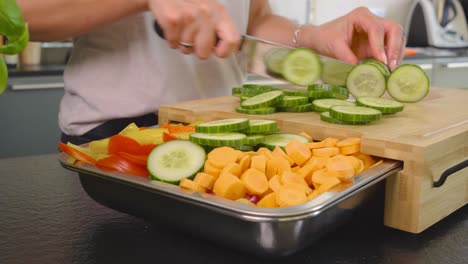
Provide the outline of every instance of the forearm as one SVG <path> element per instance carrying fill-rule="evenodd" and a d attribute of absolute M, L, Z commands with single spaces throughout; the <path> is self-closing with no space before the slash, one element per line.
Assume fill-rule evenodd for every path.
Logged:
<path fill-rule="evenodd" d="M 286 18 L 279 16 L 273 14 L 270 7 L 266 1 L 257 0 L 252 2 L 251 11 L 248 30 L 248 34 L 254 36 L 274 42 L 283 44 L 289 46 L 294 46 L 293 40 L 294 32 L 297 27 L 297 25 L 290 20 Z"/>
<path fill-rule="evenodd" d="M 122 18 L 142 11 L 147 8 L 146 1 L 142 0 L 75 0 L 71 1 L 61 0 L 18 0 L 18 3 L 23 12 L 24 17 L 29 26 L 31 39 L 37 41 L 51 41 L 62 40 L 77 36 L 118 20 Z"/>

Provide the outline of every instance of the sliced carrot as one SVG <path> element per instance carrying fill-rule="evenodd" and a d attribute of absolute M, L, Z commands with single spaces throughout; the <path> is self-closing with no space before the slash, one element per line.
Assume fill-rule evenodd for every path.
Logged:
<path fill-rule="evenodd" d="M 326 168 L 322 169 L 321 169 L 314 172 L 311 177 L 311 181 L 315 189 L 319 188 L 318 187 L 326 182 L 329 176 L 327 172 Z"/>
<path fill-rule="evenodd" d="M 267 157 L 263 155 L 257 155 L 251 157 L 251 161 L 250 168 L 254 168 L 263 173 L 267 172 L 266 171 Z"/>
<path fill-rule="evenodd" d="M 321 194 L 331 189 L 341 183 L 339 179 L 334 177 L 329 177 L 327 180 L 327 181 L 320 185 L 320 186 L 317 190 L 318 193 Z"/>
<path fill-rule="evenodd" d="M 280 179 L 279 175 L 274 175 L 269 181 L 269 188 L 275 192 L 278 191 L 281 186 Z"/>
<path fill-rule="evenodd" d="M 236 200 L 245 197 L 247 190 L 244 185 L 239 178 L 234 175 L 228 173 L 224 173 L 219 176 L 215 183 L 213 188 L 213 192 L 217 195 L 224 198 L 232 200 Z"/>
<path fill-rule="evenodd" d="M 321 194 L 316 190 L 315 190 L 307 196 L 307 200 L 309 200 L 309 201 L 319 196 Z"/>
<path fill-rule="evenodd" d="M 272 152 L 272 151 L 265 147 L 262 147 L 257 150 L 257 153 L 264 155 L 267 159 L 271 159 L 273 157 Z"/>
<path fill-rule="evenodd" d="M 215 177 L 216 178 L 218 178 L 221 172 L 221 169 L 214 166 L 210 160 L 206 160 L 205 162 L 203 171 Z"/>
<path fill-rule="evenodd" d="M 320 169 L 325 167 L 326 163 L 329 158 L 325 156 L 325 157 L 312 156 L 307 162 L 304 166 L 309 164 L 313 164 L 314 165 L 316 169 Z"/>
<path fill-rule="evenodd" d="M 273 157 L 273 158 L 267 161 L 267 172 L 266 170 L 267 177 L 272 178 L 270 177 L 276 174 L 280 174 L 284 172 L 285 171 L 291 171 L 291 168 L 289 162 L 285 159 L 277 157 Z"/>
<path fill-rule="evenodd" d="M 351 155 L 363 161 L 364 165 L 364 170 L 365 170 L 372 166 L 375 162 L 374 158 L 371 156 L 367 154 L 361 152 L 357 153 Z"/>
<path fill-rule="evenodd" d="M 309 149 L 313 149 L 326 147 L 324 142 L 322 141 L 318 141 L 320 142 L 312 142 L 306 143 L 306 145 Z"/>
<path fill-rule="evenodd" d="M 311 163 L 307 163 L 296 172 L 303 178 L 308 185 L 311 185 L 311 177 L 312 173 L 316 170 L 316 166 L 315 165 Z"/>
<path fill-rule="evenodd" d="M 276 193 L 274 192 L 263 197 L 257 204 L 258 207 L 267 208 L 275 208 L 279 207 L 279 206 L 276 201 Z"/>
<path fill-rule="evenodd" d="M 276 193 L 276 201 L 279 206 L 282 207 L 292 206 L 301 204 L 306 202 L 307 201 L 307 197 L 305 192 L 301 192 L 296 186 L 288 185 L 282 185 Z"/>
<path fill-rule="evenodd" d="M 286 171 L 279 175 L 279 180 L 281 185 L 286 185 L 290 184 L 297 185 L 299 189 L 303 190 L 306 194 L 311 192 L 312 191 L 309 187 L 304 178 L 298 174 L 290 171 Z"/>
<path fill-rule="evenodd" d="M 286 159 L 289 163 L 291 167 L 294 163 L 294 161 L 285 153 L 281 147 L 277 146 L 276 146 L 272 152 L 272 155 L 276 157 Z"/>
<path fill-rule="evenodd" d="M 227 164 L 236 162 L 236 161 L 238 157 L 238 151 L 230 147 L 225 146 L 223 147 L 219 147 L 214 149 L 208 153 L 207 158 L 214 166 L 221 169 L 225 167 Z"/>
<path fill-rule="evenodd" d="M 354 156 L 345 156 L 350 162 L 353 166 L 354 167 L 355 175 L 359 174 L 360 173 L 364 170 L 364 165 L 363 161 L 359 159 Z"/>
<path fill-rule="evenodd" d="M 197 173 L 193 181 L 203 187 L 209 190 L 213 190 L 212 189 L 216 180 L 216 177 L 210 174 L 204 173 L 205 172 L 201 172 Z"/>
<path fill-rule="evenodd" d="M 241 181 L 242 181 L 249 192 L 249 193 L 257 195 L 261 195 L 267 191 L 269 187 L 268 179 L 267 178 L 265 174 L 254 168 L 250 168 L 243 173 L 241 177 Z"/>
<path fill-rule="evenodd" d="M 327 138 L 321 141 L 324 143 L 325 147 L 335 147 L 337 143 L 339 140 L 339 139 L 331 137 Z"/>
<path fill-rule="evenodd" d="M 299 135 L 306 137 L 308 139 L 309 139 L 310 142 L 314 141 L 313 140 L 312 136 L 307 133 L 308 132 L 302 131 L 304 132 L 300 132 Z"/>
<path fill-rule="evenodd" d="M 347 181 L 351 180 L 354 175 L 355 170 L 353 166 L 350 161 L 338 161 L 334 162 L 331 162 L 326 165 L 328 175 L 332 177 L 336 177 L 337 178 L 341 181 Z"/>
<path fill-rule="evenodd" d="M 355 137 L 351 137 L 347 138 L 338 142 L 337 142 L 336 146 L 338 147 L 342 147 L 352 145 L 359 145 L 361 142 L 361 138 Z"/>
<path fill-rule="evenodd" d="M 248 169 L 249 167 L 250 169 L 251 157 L 250 155 L 246 155 L 242 157 L 239 162 L 239 167 L 240 165 L 241 171 L 242 173 Z"/>
<path fill-rule="evenodd" d="M 186 178 L 184 178 L 180 180 L 179 185 L 182 188 L 191 190 L 199 192 L 204 193 L 206 192 L 206 188 L 191 180 Z"/>
<path fill-rule="evenodd" d="M 296 164 L 300 166 L 306 162 L 311 156 L 312 154 L 310 150 L 304 143 L 300 142 L 297 140 L 292 140 L 292 141 L 288 143 L 285 147 L 285 148 L 287 154 Z"/>
<path fill-rule="evenodd" d="M 242 170 L 240 165 L 234 162 L 226 164 L 226 166 L 221 170 L 221 174 L 226 173 L 230 173 L 236 176 L 236 177 L 240 177 L 242 173 Z"/>
<path fill-rule="evenodd" d="M 249 155 L 245 152 L 238 150 L 237 149 L 237 154 L 238 154 L 236 162 L 239 163 L 240 163 L 241 160 L 246 156 L 247 156 Z"/>
<path fill-rule="evenodd" d="M 168 127 L 168 130 L 170 134 L 185 132 L 195 132 L 195 126 L 189 126 L 179 125 L 175 126 L 173 125 Z"/>
<path fill-rule="evenodd" d="M 340 152 L 339 148 L 335 147 L 323 147 L 325 148 L 320 148 L 314 149 L 312 150 L 313 156 L 325 157 L 329 157 L 334 156 L 339 154 Z"/>
<path fill-rule="evenodd" d="M 340 147 L 340 153 L 344 155 L 350 155 L 356 153 L 358 153 L 360 150 L 360 144 L 355 144 L 357 145 L 352 145 Z"/>

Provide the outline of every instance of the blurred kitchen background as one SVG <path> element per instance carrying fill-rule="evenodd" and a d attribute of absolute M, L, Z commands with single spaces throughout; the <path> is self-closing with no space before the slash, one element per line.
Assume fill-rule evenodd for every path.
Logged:
<path fill-rule="evenodd" d="M 359 6 L 366 6 L 376 15 L 392 19 L 401 24 L 408 38 L 408 46 L 404 62 L 418 64 L 426 71 L 431 80 L 432 87 L 441 88 L 451 87 L 468 88 L 468 38 L 466 14 L 468 14 L 468 0 L 290 0 L 269 0 L 274 12 L 292 19 L 299 24 L 322 24 L 346 13 Z M 71 40 L 61 42 L 31 43 L 23 53 L 17 56 L 4 57 L 9 67 L 9 81 L 7 91 L 0 96 L 0 119 L 2 123 L 0 135 L 0 158 L 56 152 L 56 147 L 60 134 L 57 122 L 58 109 L 63 90 L 63 68 L 73 48 Z M 249 82 L 265 81 L 254 76 L 249 76 Z"/>

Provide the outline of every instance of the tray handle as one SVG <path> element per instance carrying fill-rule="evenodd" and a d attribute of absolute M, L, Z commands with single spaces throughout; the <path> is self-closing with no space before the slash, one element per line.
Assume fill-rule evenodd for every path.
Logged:
<path fill-rule="evenodd" d="M 467 159 L 451 167 L 444 171 L 438 181 L 434 181 L 433 186 L 433 187 L 437 188 L 442 186 L 445 182 L 448 177 L 453 174 L 467 167 L 468 165 L 468 159 Z"/>

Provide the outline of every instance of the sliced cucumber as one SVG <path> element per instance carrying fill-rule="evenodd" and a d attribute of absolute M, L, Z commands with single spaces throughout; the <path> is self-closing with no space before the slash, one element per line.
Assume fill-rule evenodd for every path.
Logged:
<path fill-rule="evenodd" d="M 369 123 L 371 122 L 356 122 L 348 121 L 350 122 L 340 120 L 333 118 L 330 116 L 330 112 L 326 111 L 327 112 L 321 112 L 320 115 L 321 120 L 326 122 L 335 124 L 354 125 L 364 125 Z"/>
<path fill-rule="evenodd" d="M 388 91 L 391 97 L 398 101 L 403 102 L 417 102 L 423 99 L 428 94 L 430 87 L 430 82 L 429 78 L 425 72 L 417 65 L 409 64 L 401 65 L 391 73 L 387 81 Z"/>
<path fill-rule="evenodd" d="M 377 60 L 373 59 L 371 59 L 364 61 L 363 64 L 368 64 L 376 66 L 382 74 L 386 77 L 388 77 L 390 74 L 390 72 L 387 66 L 383 63 Z"/>
<path fill-rule="evenodd" d="M 289 52 L 286 56 L 283 61 L 283 65 L 282 72 L 284 78 L 290 82 L 300 86 L 306 86 L 310 84 L 314 83 L 320 79 L 322 68 L 320 60 L 318 56 L 311 50 L 307 48 L 299 48 Z"/>
<path fill-rule="evenodd" d="M 196 132 L 207 133 L 218 133 L 236 131 L 241 130 L 247 128 L 249 124 L 249 120 L 246 118 L 233 118 L 229 119 L 224 119 L 211 121 L 203 123 L 196 125 Z"/>
<path fill-rule="evenodd" d="M 265 135 L 248 135 L 246 141 L 245 145 L 251 146 L 255 146 L 261 143 L 263 143 Z"/>
<path fill-rule="evenodd" d="M 381 97 L 385 93 L 386 87 L 386 79 L 384 75 L 376 66 L 368 64 L 359 64 L 354 67 L 348 75 L 347 80 L 347 88 L 352 95 L 356 98 L 363 97 Z"/>
<path fill-rule="evenodd" d="M 314 110 L 320 112 L 322 112 L 329 111 L 330 107 L 338 105 L 347 105 L 352 106 L 356 105 L 352 102 L 346 101 L 345 100 L 326 98 L 328 99 L 317 99 L 312 101 L 313 109 Z"/>
<path fill-rule="evenodd" d="M 291 50 L 284 48 L 274 48 L 265 53 L 264 62 L 266 66 L 267 72 L 275 76 L 282 76 L 282 72 L 283 64 L 284 59 L 289 52 Z"/>
<path fill-rule="evenodd" d="M 280 102 L 276 104 L 276 106 L 281 107 L 288 107 L 301 105 L 306 104 L 309 102 L 309 98 L 305 96 L 284 96 Z"/>
<path fill-rule="evenodd" d="M 403 110 L 405 105 L 401 103 L 393 100 L 384 99 L 382 98 L 365 97 L 361 97 L 356 100 L 356 104 L 359 106 L 363 106 L 373 108 L 378 110 L 382 112 L 382 114 L 392 114 Z"/>
<path fill-rule="evenodd" d="M 183 178 L 191 178 L 203 168 L 206 157 L 206 152 L 202 147 L 192 142 L 185 140 L 172 140 L 159 145 L 155 148 L 152 151 L 149 155 L 147 161 L 147 166 L 151 179 L 176 184 Z"/>
<path fill-rule="evenodd" d="M 241 95 L 240 98 L 240 102 L 242 102 L 252 97 L 250 96 Z"/>
<path fill-rule="evenodd" d="M 241 107 L 237 107 L 235 110 L 236 112 L 244 114 L 257 115 L 261 115 L 272 114 L 276 112 L 276 108 L 274 107 L 265 107 L 253 109 L 246 109 Z"/>
<path fill-rule="evenodd" d="M 343 99 L 343 100 L 348 99 L 349 95 L 349 92 L 347 88 L 340 86 L 333 85 L 327 84 L 313 84 L 308 86 L 309 96 L 314 99 L 326 98 L 330 98 Z M 320 91 L 323 93 L 318 93 L 318 91 Z M 319 98 L 313 98 L 314 97 L 321 97 Z M 325 90 L 328 93 L 324 93 Z"/>
<path fill-rule="evenodd" d="M 332 106 L 329 111 L 331 117 L 342 121 L 351 122 L 369 122 L 377 120 L 381 118 L 382 113 L 378 110 L 371 108 L 359 106 L 348 106 L 341 105 L 337 106 Z"/>
<path fill-rule="evenodd" d="M 313 107 L 311 103 L 309 103 L 305 104 L 296 106 L 286 107 L 277 107 L 278 111 L 285 112 L 309 112 L 313 111 Z"/>
<path fill-rule="evenodd" d="M 273 120 L 256 120 L 254 119 L 249 121 L 249 126 L 245 129 L 241 130 L 242 133 L 250 134 L 267 133 L 273 132 L 278 130 L 277 121 Z"/>
<path fill-rule="evenodd" d="M 285 96 L 303 96 L 308 97 L 308 91 L 304 89 L 282 89 L 283 93 L 284 91 Z"/>
<path fill-rule="evenodd" d="M 332 98 L 331 94 L 327 91 L 323 90 L 310 90 L 309 93 L 309 101 L 311 101 L 317 99 Z"/>
<path fill-rule="evenodd" d="M 327 83 L 328 84 L 340 86 L 345 86 L 346 84 L 346 80 L 347 76 L 354 66 L 349 64 L 334 60 L 328 60 L 323 63 L 323 69 L 322 78 L 323 82 Z"/>
<path fill-rule="evenodd" d="M 256 95 L 246 100 L 241 103 L 241 107 L 245 109 L 252 109 L 266 107 L 275 105 L 279 103 L 282 99 L 284 95 L 284 92 L 279 90 L 274 90 L 276 91 L 272 91 Z"/>
<path fill-rule="evenodd" d="M 275 90 L 277 90 L 279 89 L 272 86 L 267 85 L 249 84 L 244 84 L 240 89 L 240 95 L 247 96 L 252 96 Z M 238 92 L 237 89 L 236 92 Z"/>
<path fill-rule="evenodd" d="M 287 144 L 293 140 L 297 140 L 304 143 L 308 143 L 309 139 L 303 136 L 296 134 L 279 133 L 277 134 L 266 135 L 262 144 L 263 145 L 269 149 L 272 150 L 277 146 L 284 148 Z"/>
<path fill-rule="evenodd" d="M 232 88 L 232 92 L 231 94 L 235 96 L 241 96 L 242 94 L 242 87 L 234 87 Z"/>
<path fill-rule="evenodd" d="M 219 133 L 200 133 L 196 132 L 191 134 L 189 138 L 191 142 L 202 145 L 207 146 L 219 147 L 220 146 L 240 146 L 245 144 L 247 136 L 242 133 L 233 132 Z"/>

